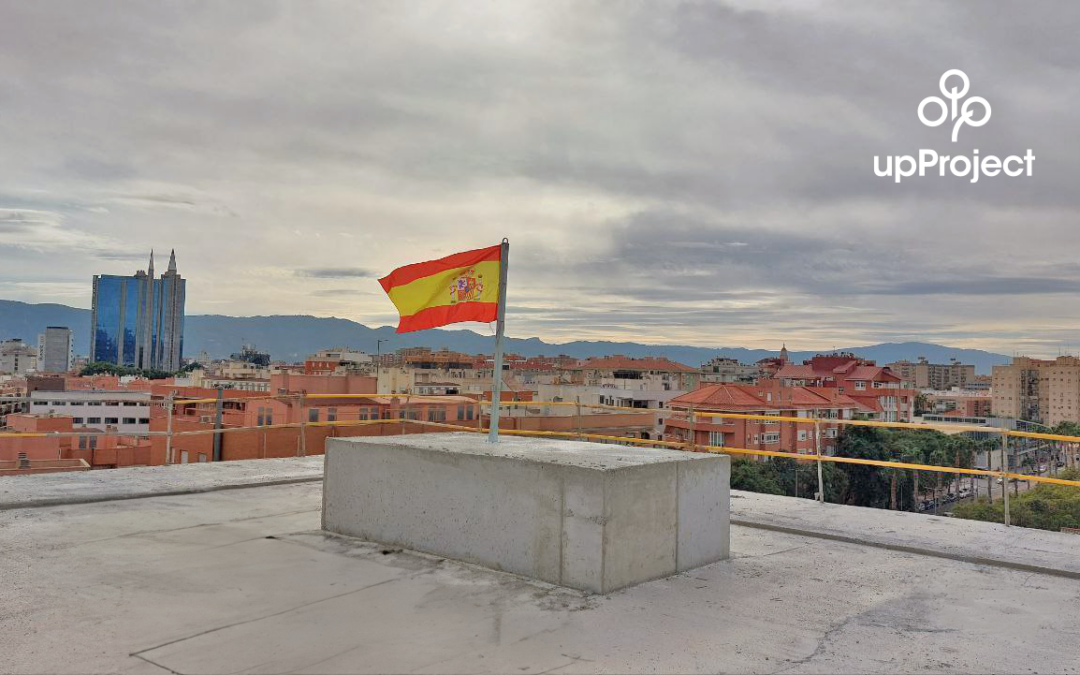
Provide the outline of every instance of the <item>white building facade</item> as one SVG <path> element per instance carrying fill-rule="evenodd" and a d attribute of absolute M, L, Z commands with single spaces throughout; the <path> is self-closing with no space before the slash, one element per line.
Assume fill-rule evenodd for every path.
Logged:
<path fill-rule="evenodd" d="M 124 435 L 145 435 L 149 433 L 150 422 L 151 394 L 147 392 L 125 391 L 35 391 L 31 393 L 29 412 L 36 415 L 72 416 L 75 429 L 86 428 L 106 430 L 113 429 Z"/>

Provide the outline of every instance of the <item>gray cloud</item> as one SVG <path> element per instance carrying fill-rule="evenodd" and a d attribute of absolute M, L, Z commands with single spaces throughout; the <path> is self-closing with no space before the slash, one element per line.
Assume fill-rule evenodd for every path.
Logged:
<path fill-rule="evenodd" d="M 351 268 L 343 267 L 341 268 L 315 268 L 296 270 L 299 276 L 321 279 L 365 278 L 368 278 L 373 276 L 369 270 L 358 268 Z"/>
<path fill-rule="evenodd" d="M 129 269 L 150 248 L 177 248 L 192 311 L 244 314 L 303 312 L 389 322 L 393 309 L 379 291 L 354 295 L 341 280 L 372 279 L 400 265 L 511 238 L 511 333 L 558 339 L 582 337 L 765 346 L 784 340 L 796 350 L 922 336 L 978 347 L 1051 353 L 1077 339 L 1080 305 L 1062 300 L 1080 290 L 1076 228 L 1080 211 L 1080 136 L 1072 132 L 1080 98 L 1079 6 L 1072 2 L 956 1 L 858 4 L 683 0 L 661 3 L 592 1 L 416 2 L 93 3 L 60 0 L 0 5 L 0 25 L 12 27 L 0 48 L 0 156 L 0 233 L 5 254 L 0 279 L 27 301 L 72 301 L 47 283 Z M 910 179 L 899 185 L 872 175 L 872 157 L 933 148 L 943 153 L 1020 154 L 1030 146 L 1038 157 L 1033 178 L 967 181 L 951 178 Z M 947 130 L 920 125 L 914 111 L 948 68 L 963 68 L 994 110 L 991 122 L 950 144 Z M 229 271 L 230 293 L 220 295 L 221 271 Z"/>

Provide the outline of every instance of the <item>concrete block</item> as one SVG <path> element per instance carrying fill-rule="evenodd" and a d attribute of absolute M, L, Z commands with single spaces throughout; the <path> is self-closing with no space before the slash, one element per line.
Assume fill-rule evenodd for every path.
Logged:
<path fill-rule="evenodd" d="M 729 494 L 730 460 L 727 456 L 556 440 L 507 437 L 492 445 L 480 434 L 456 433 L 372 438 L 327 438 L 322 527 L 328 531 L 470 562 L 581 590 L 604 593 L 727 558 L 729 554 Z"/>

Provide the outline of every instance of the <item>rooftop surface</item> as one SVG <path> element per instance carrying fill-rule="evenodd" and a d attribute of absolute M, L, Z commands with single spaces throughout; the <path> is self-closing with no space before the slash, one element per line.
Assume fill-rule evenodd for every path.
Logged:
<path fill-rule="evenodd" d="M 856 672 L 1076 672 L 1080 667 L 1080 537 L 924 516 L 817 504 L 811 501 L 733 493 L 732 559 L 604 596 L 590 596 L 492 571 L 319 532 L 321 458 L 195 465 L 0 479 L 0 580 L 0 673 L 195 673 L 726 672 L 781 673 Z M 24 508 L 60 494 L 72 503 Z"/>
<path fill-rule="evenodd" d="M 351 437 L 334 439 L 335 444 L 380 445 L 391 444 L 398 447 L 419 449 L 425 452 L 443 452 L 452 454 L 512 458 L 525 461 L 607 471 L 624 467 L 675 462 L 709 461 L 717 456 L 701 453 L 690 453 L 679 450 L 659 449 L 548 438 L 534 438 L 519 436 L 498 443 L 478 442 L 477 434 L 466 432 L 435 434 L 416 434 L 391 437 Z"/>

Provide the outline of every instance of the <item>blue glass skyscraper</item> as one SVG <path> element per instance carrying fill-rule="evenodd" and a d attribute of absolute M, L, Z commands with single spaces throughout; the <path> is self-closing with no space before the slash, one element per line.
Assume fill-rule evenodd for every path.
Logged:
<path fill-rule="evenodd" d="M 141 368 L 174 371 L 179 369 L 182 359 L 185 292 L 186 282 L 176 271 L 175 252 L 171 255 L 168 270 L 158 279 L 154 278 L 153 255 L 152 251 L 148 269 L 131 276 L 95 275 L 93 279 L 93 295 L 91 337 L 91 360 Z"/>

